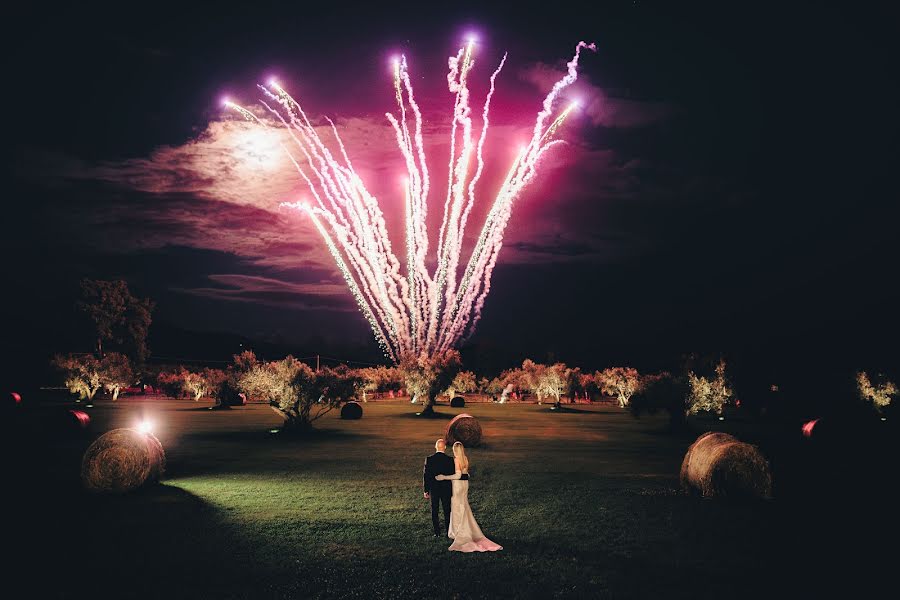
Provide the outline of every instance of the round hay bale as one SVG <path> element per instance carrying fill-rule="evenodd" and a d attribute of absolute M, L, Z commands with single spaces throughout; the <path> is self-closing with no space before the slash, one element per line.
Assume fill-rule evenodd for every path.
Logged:
<path fill-rule="evenodd" d="M 151 471 L 147 483 L 156 483 L 160 481 L 165 471 L 166 462 L 165 453 L 161 443 L 155 436 L 149 433 L 143 433 L 148 446 L 148 451 L 151 456 Z"/>
<path fill-rule="evenodd" d="M 465 398 L 458 396 L 453 398 L 452 398 L 450 402 L 450 406 L 456 408 L 461 408 L 465 406 Z"/>
<path fill-rule="evenodd" d="M 359 403 L 351 401 L 343 405 L 341 409 L 341 418 L 352 420 L 360 419 L 363 415 L 363 411 L 362 407 Z"/>
<path fill-rule="evenodd" d="M 134 490 L 146 484 L 158 481 L 163 472 L 165 464 L 165 455 L 159 440 L 152 435 L 127 428 L 122 428 L 109 431 L 94 441 L 84 454 L 81 469 L 81 476 L 84 486 L 91 491 L 100 492 L 122 493 Z"/>
<path fill-rule="evenodd" d="M 452 446 L 454 442 L 459 441 L 466 447 L 474 447 L 479 445 L 482 437 L 482 430 L 478 421 L 472 416 L 466 413 L 461 413 L 452 419 L 448 424 L 445 435 L 445 440 L 448 446 Z"/>
<path fill-rule="evenodd" d="M 757 447 L 740 441 L 728 434 L 717 432 L 707 432 L 702 435 L 689 447 L 682 464 L 680 476 L 682 488 L 687 492 L 698 493 L 704 497 L 743 497 L 766 498 L 771 497 L 772 487 L 772 478 L 768 463 Z"/>

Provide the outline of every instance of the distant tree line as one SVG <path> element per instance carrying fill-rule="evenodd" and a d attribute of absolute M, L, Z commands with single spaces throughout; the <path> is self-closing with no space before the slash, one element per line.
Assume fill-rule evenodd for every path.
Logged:
<path fill-rule="evenodd" d="M 686 355 L 678 372 L 639 373 L 634 367 L 616 366 L 589 373 L 562 363 L 542 364 L 526 358 L 520 367 L 505 370 L 495 377 L 477 377 L 473 371 L 464 370 L 459 353 L 455 349 L 428 357 L 408 357 L 396 366 L 376 366 L 354 369 L 344 366 L 314 370 L 291 355 L 277 361 L 260 361 L 251 350 L 236 355 L 226 369 L 191 368 L 181 365 L 156 368 L 146 366 L 149 351 L 147 340 L 154 304 L 150 299 L 134 297 L 124 281 L 82 280 L 78 306 L 94 326 L 93 353 L 56 355 L 52 363 L 62 372 L 66 388 L 88 402 L 102 389 L 115 401 L 123 390 L 142 380 L 170 397 L 210 398 L 221 408 L 250 401 L 267 402 L 284 419 L 287 428 L 305 429 L 327 412 L 350 400 L 368 401 L 370 395 L 405 390 L 425 414 L 432 412 L 438 397 L 477 392 L 501 403 L 532 397 L 539 403 L 551 400 L 558 408 L 564 399 L 592 401 L 600 396 L 610 397 L 636 415 L 666 411 L 673 427 L 682 426 L 689 415 L 704 413 L 719 415 L 728 407 L 740 407 L 744 402 L 759 411 L 779 410 L 780 385 L 772 383 L 763 391 L 758 383 L 737 388 L 723 357 Z M 878 414 L 886 414 L 899 393 L 896 384 L 884 375 L 858 371 L 855 376 L 855 396 Z"/>

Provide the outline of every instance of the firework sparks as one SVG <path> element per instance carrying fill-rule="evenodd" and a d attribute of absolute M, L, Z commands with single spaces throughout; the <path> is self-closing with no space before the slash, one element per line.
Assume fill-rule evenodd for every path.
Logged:
<path fill-rule="evenodd" d="M 281 146 L 310 190 L 315 202 L 282 204 L 307 213 L 313 221 L 386 356 L 396 362 L 407 356 L 429 356 L 452 348 L 472 332 L 480 317 L 515 199 L 535 177 L 538 162 L 545 152 L 559 142 L 553 136 L 578 103 L 573 103 L 553 117 L 561 92 L 576 81 L 578 63 L 582 49 L 595 50 L 595 45 L 579 42 L 563 76 L 545 97 L 530 139 L 517 155 L 491 205 L 487 216 L 460 278 L 462 247 L 468 218 L 476 200 L 475 187 L 485 167 L 483 149 L 489 125 L 489 111 L 496 80 L 506 61 L 505 55 L 490 78 L 490 88 L 483 105 L 480 131 L 473 125 L 468 78 L 474 64 L 474 39 L 448 59 L 448 88 L 455 96 L 450 135 L 449 178 L 435 256 L 437 263 L 432 273 L 427 266 L 429 239 L 426 223 L 430 182 L 422 134 L 423 117 L 416 102 L 405 55 L 393 61 L 393 78 L 398 114 L 386 113 L 408 172 L 403 185 L 405 216 L 406 274 L 401 273 L 401 262 L 393 252 L 382 210 L 354 170 L 336 126 L 328 120 L 340 153 L 336 158 L 326 146 L 298 102 L 274 81 L 259 87 L 266 99 L 261 104 L 290 134 L 291 143 Z M 226 99 L 223 103 L 248 120 L 267 127 L 254 113 Z"/>

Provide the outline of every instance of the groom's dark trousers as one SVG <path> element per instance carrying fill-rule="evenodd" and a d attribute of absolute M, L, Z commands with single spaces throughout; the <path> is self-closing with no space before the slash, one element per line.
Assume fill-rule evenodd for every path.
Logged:
<path fill-rule="evenodd" d="M 452 494 L 452 481 L 437 481 L 433 478 L 438 474 L 451 475 L 455 473 L 454 459 L 442 452 L 437 452 L 426 458 L 423 471 L 423 481 L 424 491 L 430 494 L 432 518 L 434 533 L 439 535 L 448 533 L 450 517 L 450 505 Z M 444 522 L 445 526 L 442 533 L 439 518 L 439 504 L 443 504 Z"/>

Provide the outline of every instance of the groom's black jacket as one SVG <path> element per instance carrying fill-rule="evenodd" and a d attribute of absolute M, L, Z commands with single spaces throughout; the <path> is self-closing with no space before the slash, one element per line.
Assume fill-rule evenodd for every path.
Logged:
<path fill-rule="evenodd" d="M 424 491 L 436 496 L 452 496 L 452 481 L 438 481 L 433 478 L 438 474 L 449 475 L 454 475 L 455 471 L 455 464 L 453 458 L 442 452 L 438 452 L 426 458 L 423 473 L 423 481 Z"/>

